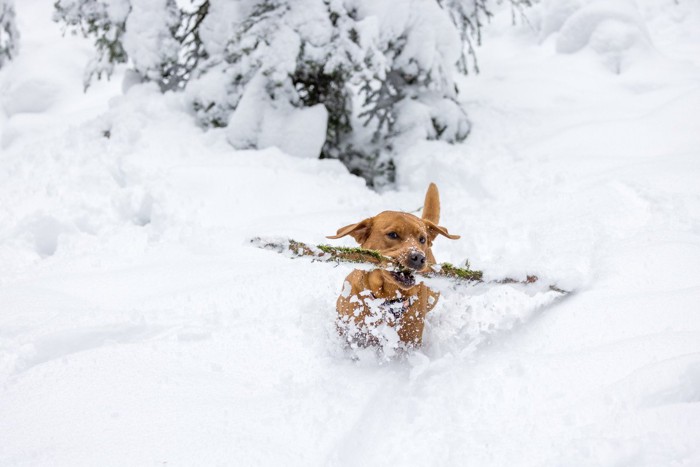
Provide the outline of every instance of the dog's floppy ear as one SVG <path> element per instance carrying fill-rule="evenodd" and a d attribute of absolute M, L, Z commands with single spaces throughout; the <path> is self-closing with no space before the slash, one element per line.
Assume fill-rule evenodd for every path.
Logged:
<path fill-rule="evenodd" d="M 334 236 L 328 236 L 325 238 L 333 239 L 337 239 L 345 236 L 350 235 L 360 244 L 367 240 L 371 231 L 373 220 L 373 218 L 369 218 L 357 223 L 340 228 Z"/>
<path fill-rule="evenodd" d="M 455 240 L 461 238 L 459 235 L 451 235 L 445 227 L 439 226 L 428 220 L 423 219 L 423 223 L 424 222 L 428 228 L 428 233 L 430 237 L 431 241 L 435 239 L 438 234 L 442 235 L 450 239 Z"/>

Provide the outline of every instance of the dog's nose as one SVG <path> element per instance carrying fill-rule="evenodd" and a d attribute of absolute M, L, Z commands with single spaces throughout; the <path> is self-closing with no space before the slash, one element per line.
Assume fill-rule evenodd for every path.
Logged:
<path fill-rule="evenodd" d="M 408 257 L 407 266 L 411 268 L 416 270 L 420 270 L 424 268 L 426 260 L 426 258 L 424 254 L 420 252 L 411 252 Z"/>

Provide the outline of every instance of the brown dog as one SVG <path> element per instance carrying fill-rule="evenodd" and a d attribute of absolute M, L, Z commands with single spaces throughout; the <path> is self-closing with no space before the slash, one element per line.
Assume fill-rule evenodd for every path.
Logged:
<path fill-rule="evenodd" d="M 338 329 L 352 347 L 378 345 L 385 348 L 415 347 L 421 345 L 425 316 L 436 304 L 440 295 L 421 282 L 416 284 L 412 271 L 424 271 L 436 262 L 430 247 L 438 234 L 454 240 L 461 237 L 447 233 L 447 229 L 438 225 L 440 214 L 440 201 L 436 185 L 431 183 L 427 191 L 421 218 L 405 212 L 386 211 L 358 223 L 345 226 L 338 230 L 336 235 L 326 237 L 334 240 L 350 234 L 364 248 L 378 251 L 384 255 L 395 259 L 401 266 L 400 271 L 374 270 L 354 270 L 345 280 L 342 292 L 337 301 Z"/>

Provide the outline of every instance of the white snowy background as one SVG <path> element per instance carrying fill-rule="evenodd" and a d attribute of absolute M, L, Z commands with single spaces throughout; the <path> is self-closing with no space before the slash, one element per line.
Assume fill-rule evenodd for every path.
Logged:
<path fill-rule="evenodd" d="M 513 26 L 507 7 L 494 18 L 478 51 L 482 73 L 463 78 L 461 98 L 474 128 L 464 144 L 420 143 L 399 155 L 397 190 L 376 194 L 336 161 L 294 157 L 276 149 L 235 151 L 224 130 L 198 129 L 181 94 L 161 94 L 154 85 L 135 85 L 122 94 L 122 71 L 82 92 L 83 70 L 93 51 L 88 41 L 67 35 L 51 20 L 52 0 L 16 0 L 17 17 L 22 39 L 20 55 L 0 71 L 0 465 L 281 465 L 700 466 L 700 4 L 693 0 L 549 0 L 528 11 L 529 22 Z M 294 260 L 249 246 L 250 236 L 284 236 L 318 244 L 340 227 L 386 209 L 416 210 L 430 181 L 441 187 L 443 224 L 463 239 L 436 241 L 437 260 L 471 264 L 491 278 L 532 274 L 575 293 L 560 302 L 544 291 L 507 286 L 446 289 L 427 326 L 424 348 L 404 360 L 350 359 L 333 333 L 334 303 L 350 267 Z"/>

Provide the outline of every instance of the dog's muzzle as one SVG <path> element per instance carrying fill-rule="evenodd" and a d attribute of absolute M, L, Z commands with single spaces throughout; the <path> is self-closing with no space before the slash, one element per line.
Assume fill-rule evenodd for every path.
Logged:
<path fill-rule="evenodd" d="M 411 269 L 418 271 L 424 269 L 426 262 L 426 257 L 422 252 L 413 250 L 415 251 L 410 251 L 405 260 L 406 266 Z"/>

